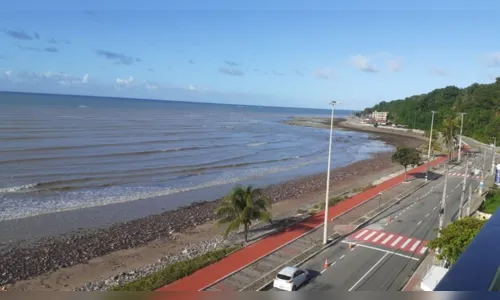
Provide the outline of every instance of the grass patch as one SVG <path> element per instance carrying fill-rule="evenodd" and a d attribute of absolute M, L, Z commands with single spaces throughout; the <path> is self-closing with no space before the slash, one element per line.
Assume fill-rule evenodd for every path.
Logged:
<path fill-rule="evenodd" d="M 480 205 L 479 211 L 489 214 L 493 214 L 497 209 L 500 205 L 500 189 L 494 188 L 493 188 L 487 193 L 485 201 Z"/>
<path fill-rule="evenodd" d="M 329 207 L 331 207 L 342 201 L 343 201 L 349 197 L 346 195 L 343 196 L 339 196 L 331 197 L 329 200 Z M 317 209 L 322 210 L 325 208 L 325 203 L 323 202 L 321 202 L 316 205 L 315 204 L 315 208 L 319 208 Z"/>
<path fill-rule="evenodd" d="M 120 286 L 113 287 L 110 291 L 152 291 L 177 280 L 187 276 L 202 268 L 220 260 L 230 253 L 242 247 L 240 246 L 234 246 L 208 252 L 195 258 L 171 264 L 160 270 L 137 280 Z"/>

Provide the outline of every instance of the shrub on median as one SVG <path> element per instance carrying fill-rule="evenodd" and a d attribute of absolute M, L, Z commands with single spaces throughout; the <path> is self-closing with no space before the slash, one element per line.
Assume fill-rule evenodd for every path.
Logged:
<path fill-rule="evenodd" d="M 119 286 L 112 288 L 111 291 L 152 291 L 189 275 L 200 269 L 220 260 L 232 252 L 242 247 L 240 246 L 234 246 L 208 252 L 195 258 L 175 263 L 168 265 L 163 269 L 141 278 L 135 281 Z"/>
<path fill-rule="evenodd" d="M 479 209 L 481 212 L 489 214 L 493 214 L 497 209 L 500 205 L 500 189 L 496 188 L 492 188 L 487 194 L 485 200 L 481 205 Z"/>

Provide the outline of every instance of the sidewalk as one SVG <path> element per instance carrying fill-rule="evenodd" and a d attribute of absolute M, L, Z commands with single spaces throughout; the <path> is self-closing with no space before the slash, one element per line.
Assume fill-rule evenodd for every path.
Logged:
<path fill-rule="evenodd" d="M 267 256 L 281 248 L 286 244 L 292 242 L 301 236 L 313 231 L 317 231 L 318 227 L 322 226 L 324 219 L 324 210 L 301 222 L 269 236 L 238 251 L 215 263 L 197 271 L 190 275 L 158 289 L 158 291 L 198 291 L 207 289 L 217 282 Z M 366 191 L 360 193 L 329 208 L 328 213 L 330 221 L 342 214 L 364 203 L 378 195 L 381 192 L 386 191 L 398 185 L 404 181 L 406 175 L 402 174 L 386 181 Z M 427 166 L 424 164 L 408 172 L 409 175 L 425 172 Z M 440 157 L 431 162 L 431 166 L 437 165 L 448 159 L 445 157 Z M 220 285 L 217 289 L 211 290 L 236 290 L 231 286 Z M 317 244 L 311 240 L 309 245 L 310 249 L 314 249 Z M 261 276 L 266 275 L 261 271 L 255 270 L 253 271 Z M 295 255 L 289 255 L 290 258 Z"/>
<path fill-rule="evenodd" d="M 429 252 L 422 261 L 421 263 L 413 274 L 412 276 L 402 290 L 403 291 L 423 291 L 423 290 L 420 285 L 422 280 L 429 270 L 433 265 L 434 261 L 434 254 L 431 252 Z"/>

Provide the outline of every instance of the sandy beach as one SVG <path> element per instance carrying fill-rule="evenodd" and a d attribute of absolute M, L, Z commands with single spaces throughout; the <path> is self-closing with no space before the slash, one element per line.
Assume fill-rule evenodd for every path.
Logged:
<path fill-rule="evenodd" d="M 108 225 L 101 228 L 87 229 L 83 227 L 89 220 L 79 220 L 77 212 L 68 213 L 63 219 L 55 220 L 44 219 L 34 220 L 25 228 L 36 228 L 36 221 L 40 224 L 40 235 L 36 242 L 20 241 L 10 244 L 1 250 L 0 267 L 4 272 L 0 275 L 0 285 L 7 284 L 10 290 L 71 290 L 78 289 L 90 282 L 98 284 L 87 284 L 85 290 L 96 290 L 103 289 L 114 281 L 122 282 L 124 277 L 133 277 L 146 274 L 144 266 L 165 262 L 169 259 L 180 259 L 188 253 L 198 254 L 224 244 L 220 239 L 222 228 L 215 228 L 213 212 L 218 200 L 202 202 L 174 210 L 168 210 L 158 214 L 159 209 L 155 211 L 155 202 L 159 203 L 163 199 L 150 199 L 146 201 L 137 201 L 122 205 L 116 220 L 123 219 L 128 210 L 143 209 L 151 212 L 150 216 L 116 223 L 111 215 Z M 297 178 L 272 186 L 262 185 L 266 194 L 273 200 L 273 215 L 275 219 L 282 220 L 297 217 L 298 210 L 309 208 L 323 198 L 326 185 L 326 173 Z M 369 159 L 351 164 L 334 170 L 331 175 L 331 193 L 335 195 L 370 184 L 385 175 L 401 171 L 401 167 L 390 161 L 391 153 L 379 153 Z M 373 131 L 373 138 L 394 146 L 418 147 L 424 140 L 419 136 L 406 133 Z M 57 234 L 57 227 L 61 220 L 69 222 L 76 230 L 62 235 Z M 336 129 L 355 131 L 367 131 L 348 124 L 343 120 L 336 120 Z M 329 127 L 326 119 L 312 121 L 314 127 Z M 240 242 L 241 235 L 236 234 L 229 238 L 230 242 Z M 110 213 L 110 209 L 100 209 L 94 213 Z M 294 125 L 309 125 L 296 121 Z M 24 226 L 20 222 L 16 226 Z"/>

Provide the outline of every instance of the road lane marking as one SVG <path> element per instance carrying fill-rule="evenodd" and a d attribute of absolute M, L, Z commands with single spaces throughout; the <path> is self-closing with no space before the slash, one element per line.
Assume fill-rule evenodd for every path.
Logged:
<path fill-rule="evenodd" d="M 386 234 L 384 233 L 382 233 L 374 239 L 373 242 L 376 242 Z"/>
<path fill-rule="evenodd" d="M 400 241 L 402 241 L 400 240 L 404 237 L 399 236 L 401 237 L 398 237 L 395 241 L 391 243 L 392 248 L 393 247 Z"/>
<path fill-rule="evenodd" d="M 346 255 L 342 255 L 339 259 L 343 259 L 345 256 Z"/>
<path fill-rule="evenodd" d="M 423 247 L 419 252 L 420 254 L 424 254 L 427 249 L 427 247 Z"/>
<path fill-rule="evenodd" d="M 422 222 L 423 221 L 419 221 L 417 224 L 418 227 Z"/>
<path fill-rule="evenodd" d="M 385 244 L 391 239 L 395 236 L 391 234 L 383 241 L 382 242 L 381 244 Z"/>
<path fill-rule="evenodd" d="M 365 241 L 369 239 L 378 232 L 374 231 L 372 232 L 366 236 L 363 240 L 365 240 Z"/>
<path fill-rule="evenodd" d="M 413 240 L 411 239 L 412 238 L 408 239 L 402 244 L 400 248 L 403 249 Z"/>
<path fill-rule="evenodd" d="M 410 249 L 410 251 L 413 251 L 411 252 L 415 251 L 415 250 L 421 242 L 422 241 L 419 241 L 417 240 Z"/>
<path fill-rule="evenodd" d="M 348 290 L 351 291 L 365 278 L 371 272 L 387 257 L 388 253 L 386 253 L 382 258 L 377 261 L 364 275 Z"/>
<path fill-rule="evenodd" d="M 433 211 L 437 209 L 437 207 L 436 205 L 433 209 Z"/>
<path fill-rule="evenodd" d="M 364 229 L 366 230 L 364 230 L 356 235 L 355 238 L 358 239 L 362 236 L 368 232 L 368 230 Z"/>
<path fill-rule="evenodd" d="M 429 214 L 428 212 L 425 216 L 425 218 L 429 216 Z"/>

